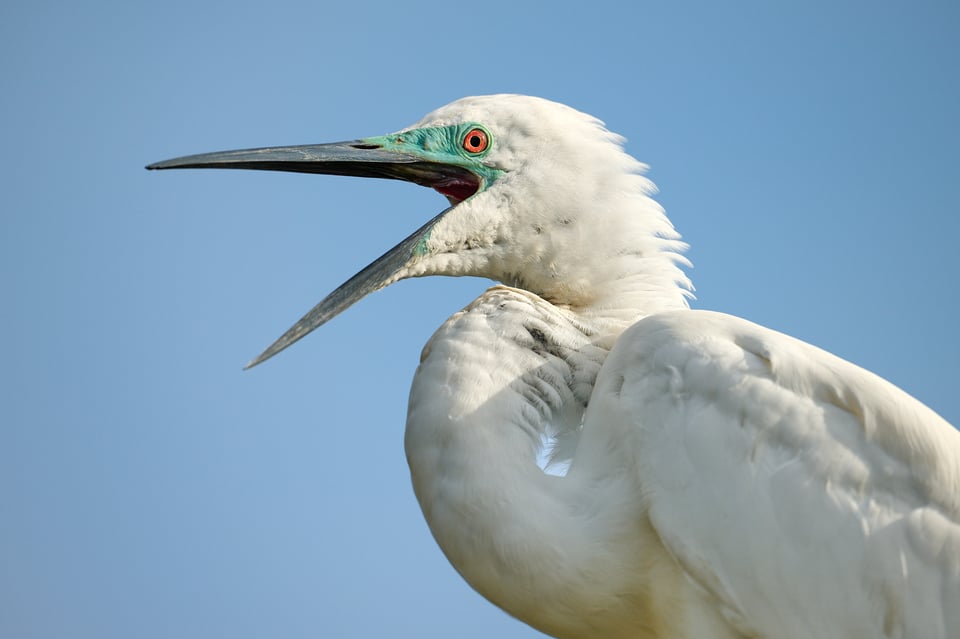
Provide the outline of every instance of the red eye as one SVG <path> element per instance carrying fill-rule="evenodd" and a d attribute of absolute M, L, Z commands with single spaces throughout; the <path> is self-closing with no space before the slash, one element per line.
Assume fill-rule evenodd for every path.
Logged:
<path fill-rule="evenodd" d="M 488 138 L 486 132 L 479 128 L 473 128 L 464 137 L 462 145 L 465 150 L 471 153 L 479 153 L 484 151 L 488 146 Z"/>

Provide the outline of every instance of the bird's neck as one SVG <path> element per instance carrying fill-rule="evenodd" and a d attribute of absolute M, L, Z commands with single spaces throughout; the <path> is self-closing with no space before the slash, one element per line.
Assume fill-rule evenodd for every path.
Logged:
<path fill-rule="evenodd" d="M 549 475 L 538 466 L 538 453 L 544 436 L 578 436 L 583 413 L 606 352 L 590 324 L 524 291 L 496 286 L 443 325 L 426 346 L 411 392 L 405 444 L 415 491 L 433 534 L 451 562 L 475 589 L 508 612 L 555 636 L 657 637 L 668 621 L 657 616 L 677 608 L 671 602 L 677 595 L 679 573 L 665 551 L 647 552 L 660 543 L 645 518 L 632 473 L 604 473 L 602 479 L 572 470 L 565 478 Z M 597 616 L 583 615 L 583 610 L 597 610 Z"/>
<path fill-rule="evenodd" d="M 692 285 L 680 267 L 688 263 L 682 254 L 686 247 L 659 205 L 647 194 L 655 188 L 643 175 L 622 171 L 593 182 L 559 183 L 542 193 L 520 200 L 508 196 L 510 183 L 494 187 L 455 207 L 434 226 L 429 242 L 431 255 L 412 269 L 410 275 L 446 274 L 483 276 L 532 293 L 558 308 L 566 309 L 590 321 L 611 324 L 618 333 L 641 317 L 665 311 L 686 308 Z M 529 182 L 536 183 L 536 176 L 516 176 Z M 625 157 L 616 149 L 613 158 Z M 507 183 L 513 176 L 501 178 Z"/>

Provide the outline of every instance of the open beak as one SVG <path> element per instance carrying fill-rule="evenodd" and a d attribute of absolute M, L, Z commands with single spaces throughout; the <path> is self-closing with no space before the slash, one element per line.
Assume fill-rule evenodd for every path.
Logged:
<path fill-rule="evenodd" d="M 179 168 L 220 168 L 249 169 L 396 179 L 408 181 L 440 190 L 450 183 L 458 182 L 477 183 L 479 178 L 465 168 L 426 160 L 418 155 L 383 148 L 380 144 L 365 140 L 309 145 L 258 148 L 208 153 L 186 156 L 150 164 L 146 168 L 152 170 Z"/>
<path fill-rule="evenodd" d="M 209 153 L 181 157 L 148 165 L 146 169 L 197 168 L 235 168 L 399 179 L 430 187 L 448 196 L 454 204 L 480 189 L 480 178 L 466 168 L 425 159 L 413 154 L 388 149 L 372 139 L 325 144 L 261 148 Z M 253 367 L 283 350 L 325 323 L 365 296 L 402 278 L 401 271 L 420 258 L 432 227 L 450 209 L 446 209 L 335 290 L 319 303 L 262 353 L 244 367 Z"/>

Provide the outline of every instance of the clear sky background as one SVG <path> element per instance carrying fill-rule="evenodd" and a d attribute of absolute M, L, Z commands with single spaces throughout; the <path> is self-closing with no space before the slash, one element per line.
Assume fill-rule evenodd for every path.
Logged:
<path fill-rule="evenodd" d="M 342 140 L 394 131 L 461 95 L 514 91 L 549 97 L 596 115 L 629 140 L 627 150 L 649 164 L 667 212 L 690 245 L 698 307 L 730 312 L 807 340 L 879 373 L 960 424 L 958 311 L 960 15 L 957 2 L 484 2 L 13 2 L 0 6 L 0 321 L 4 342 L 0 384 L 0 637 L 86 638 L 535 637 L 537 633 L 506 616 L 467 587 L 436 548 L 413 497 L 402 448 L 407 393 L 421 347 L 440 322 L 485 290 L 486 280 L 435 278 L 407 281 L 377 293 L 267 364 L 246 373 L 240 367 L 331 290 L 440 210 L 444 199 L 414 185 L 337 177 L 229 171 L 147 173 L 144 164 L 189 153 L 245 147 Z"/>

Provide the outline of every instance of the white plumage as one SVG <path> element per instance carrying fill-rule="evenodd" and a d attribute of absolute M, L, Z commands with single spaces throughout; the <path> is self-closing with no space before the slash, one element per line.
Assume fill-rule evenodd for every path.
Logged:
<path fill-rule="evenodd" d="M 559 104 L 535 98 L 500 95 L 459 100 L 395 135 L 363 141 L 356 149 L 404 147 L 404 153 L 466 167 L 483 178 L 466 198 L 450 197 L 452 207 L 332 295 L 266 354 L 272 355 L 370 291 L 410 276 L 476 275 L 502 282 L 448 320 L 426 345 L 411 391 L 405 443 L 415 491 L 431 530 L 452 564 L 475 589 L 512 615 L 559 638 L 762 638 L 769 639 L 894 637 L 955 639 L 960 636 L 960 434 L 934 412 L 881 378 L 807 344 L 735 317 L 687 308 L 690 285 L 682 270 L 684 245 L 656 202 L 642 168 L 599 121 Z M 474 158 L 452 147 L 437 149 L 444 136 L 425 137 L 412 152 L 408 147 L 421 130 L 442 130 L 449 137 L 476 124 L 491 143 Z M 449 194 L 472 182 L 452 170 L 441 177 L 403 176 Z M 545 472 L 539 465 L 544 440 L 554 442 L 550 463 L 570 468 L 563 477 Z M 479 148 L 487 139 L 473 138 L 462 145 Z"/>
<path fill-rule="evenodd" d="M 866 371 L 797 340 L 727 315 L 683 309 L 686 282 L 674 269 L 678 238 L 648 194 L 652 187 L 599 123 L 556 105 L 520 98 L 493 97 L 455 103 L 416 126 L 474 120 L 495 128 L 506 119 L 498 139 L 509 141 L 509 155 L 500 161 L 516 178 L 460 204 L 483 212 L 449 218 L 452 238 L 476 237 L 478 227 L 487 229 L 483 247 L 502 241 L 503 253 L 470 270 L 535 292 L 497 287 L 445 324 L 428 344 L 412 389 L 406 442 L 416 492 L 436 538 L 460 573 L 485 596 L 533 626 L 560 637 L 876 637 L 960 637 L 960 434 L 907 394 Z M 562 479 L 547 475 L 534 463 L 542 435 L 579 435 L 569 472 Z M 540 226 L 543 232 L 525 233 L 516 226 Z M 617 337 L 622 321 L 633 326 Z"/>

